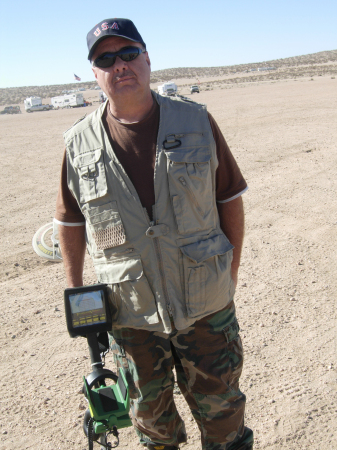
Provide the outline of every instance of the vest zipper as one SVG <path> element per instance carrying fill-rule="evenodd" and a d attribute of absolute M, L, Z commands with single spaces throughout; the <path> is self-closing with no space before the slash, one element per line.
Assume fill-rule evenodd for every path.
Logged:
<path fill-rule="evenodd" d="M 155 246 L 155 252 L 158 264 L 159 271 L 161 282 L 162 287 L 165 300 L 168 313 L 169 313 L 170 318 L 173 318 L 173 310 L 170 303 L 167 287 L 165 274 L 164 271 L 164 267 L 163 262 L 160 245 L 159 238 L 153 238 L 154 248 Z M 152 220 L 154 221 L 149 221 L 150 226 L 154 226 L 156 223 L 158 226 L 158 221 Z M 154 215 L 154 210 L 153 213 Z"/>
<path fill-rule="evenodd" d="M 204 211 L 203 211 L 198 203 L 196 198 L 192 190 L 187 182 L 183 176 L 180 176 L 179 179 L 180 183 L 185 187 L 189 195 L 196 207 L 201 217 L 204 217 Z"/>

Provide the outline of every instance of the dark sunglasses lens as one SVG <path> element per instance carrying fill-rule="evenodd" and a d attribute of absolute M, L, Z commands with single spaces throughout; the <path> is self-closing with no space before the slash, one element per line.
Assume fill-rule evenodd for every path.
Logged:
<path fill-rule="evenodd" d="M 116 59 L 116 56 L 110 56 L 106 55 L 96 59 L 95 62 L 94 62 L 97 67 L 103 68 L 107 68 L 111 66 L 115 63 Z"/>
<path fill-rule="evenodd" d="M 138 50 L 131 50 L 124 54 L 121 54 L 120 57 L 125 62 L 134 60 L 140 53 Z"/>
<path fill-rule="evenodd" d="M 126 62 L 134 60 L 138 55 L 142 53 L 141 49 L 134 47 L 130 47 L 132 48 L 128 48 L 121 50 L 121 51 L 114 54 L 108 53 L 104 55 L 104 54 L 99 57 L 94 61 L 94 65 L 101 68 L 106 68 L 111 67 L 115 62 L 118 55 L 122 60 Z"/>

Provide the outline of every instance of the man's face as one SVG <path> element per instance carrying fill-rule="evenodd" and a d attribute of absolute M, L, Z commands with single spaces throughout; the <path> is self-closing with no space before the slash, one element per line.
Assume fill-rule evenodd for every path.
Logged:
<path fill-rule="evenodd" d="M 129 96 L 137 97 L 137 95 L 148 94 L 150 87 L 150 61 L 147 52 L 139 55 L 135 60 L 128 62 L 124 62 L 118 56 L 113 66 L 106 68 L 92 67 L 97 82 L 102 89 L 111 100 L 116 101 L 121 99 L 125 99 Z M 108 52 L 116 53 L 123 47 L 132 46 L 142 48 L 141 44 L 136 43 L 127 39 L 118 37 L 109 37 L 99 43 L 92 57 L 92 61 L 102 54 Z"/>

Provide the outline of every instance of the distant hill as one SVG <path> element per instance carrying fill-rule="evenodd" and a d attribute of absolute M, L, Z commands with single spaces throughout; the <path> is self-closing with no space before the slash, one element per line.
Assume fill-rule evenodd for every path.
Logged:
<path fill-rule="evenodd" d="M 312 66 L 311 69 L 317 71 L 316 76 L 321 71 L 330 71 L 330 68 L 326 70 L 322 66 L 327 65 L 329 62 L 334 68 L 334 74 L 336 73 L 337 63 L 337 50 L 331 50 L 300 56 L 291 57 L 287 58 L 261 62 L 229 66 L 213 67 L 179 68 L 166 69 L 152 72 L 151 78 L 151 82 L 167 81 L 172 79 L 187 78 L 194 78 L 213 77 L 226 75 L 248 71 L 265 67 L 274 67 L 277 69 L 282 69 L 286 71 L 290 69 L 300 74 L 308 71 L 308 69 L 303 66 Z"/>
<path fill-rule="evenodd" d="M 215 80 L 210 83 L 224 84 L 261 81 L 266 80 L 276 80 L 301 77 L 310 77 L 322 75 L 331 75 L 333 76 L 337 74 L 337 50 L 331 50 L 306 55 L 268 61 L 230 66 L 212 67 L 176 68 L 154 71 L 151 75 L 151 83 L 157 83 L 171 80 L 188 79 L 195 81 L 195 79 L 200 79 L 201 90 L 203 87 L 203 78 L 212 78 Z M 82 87 L 86 89 L 92 89 L 98 84 L 95 81 L 91 82 L 79 82 L 67 84 L 44 86 L 28 86 L 0 89 L 0 105 L 13 105 L 22 103 L 25 98 L 32 96 L 38 96 L 42 98 L 49 98 L 54 96 L 61 95 L 63 90 L 77 89 Z M 258 70 L 258 69 L 274 68 L 271 70 Z M 210 82 L 208 79 L 207 83 L 209 87 Z M 224 80 L 224 76 L 230 76 Z M 222 77 L 220 80 L 216 77 Z"/>

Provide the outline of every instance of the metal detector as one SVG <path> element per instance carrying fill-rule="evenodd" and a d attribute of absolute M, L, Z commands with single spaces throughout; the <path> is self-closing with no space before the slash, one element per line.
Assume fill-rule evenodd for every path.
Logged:
<path fill-rule="evenodd" d="M 35 234 L 32 240 L 32 245 L 34 250 L 39 256 L 47 259 L 51 261 L 58 262 L 62 261 L 62 257 L 60 248 L 59 244 L 57 224 L 54 222 L 45 225 L 40 228 Z"/>
<path fill-rule="evenodd" d="M 118 429 L 127 427 L 132 425 L 128 412 L 130 403 L 128 384 L 123 369 L 119 368 L 119 376 L 110 370 L 104 368 L 102 358 L 109 350 L 107 331 L 111 331 L 112 325 L 111 312 L 108 300 L 107 286 L 103 284 L 75 288 L 69 288 L 64 291 L 64 301 L 68 331 L 71 337 L 83 336 L 87 338 L 91 362 L 93 370 L 87 377 L 83 377 L 83 392 L 88 402 L 88 409 L 85 414 L 83 428 L 88 440 L 89 450 L 93 450 L 93 446 L 96 441 L 100 445 L 102 450 L 114 448 L 119 445 Z M 115 438 L 114 443 L 108 442 L 110 434 Z M 109 386 L 110 381 L 114 383 Z"/>

